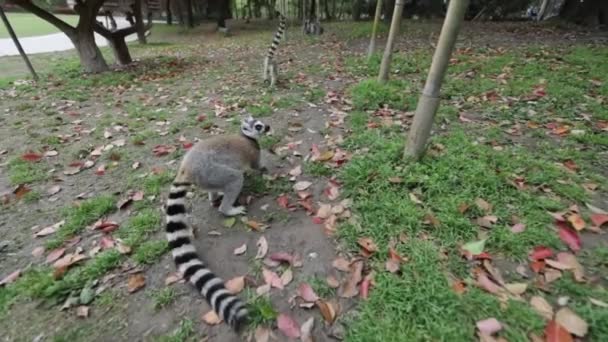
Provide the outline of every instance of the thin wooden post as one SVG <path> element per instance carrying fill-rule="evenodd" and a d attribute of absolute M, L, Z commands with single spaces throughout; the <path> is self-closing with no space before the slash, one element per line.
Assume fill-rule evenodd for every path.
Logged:
<path fill-rule="evenodd" d="M 448 66 L 450 57 L 456 41 L 466 10 L 468 6 L 469 0 L 450 0 L 447 12 L 425 85 L 419 100 L 410 130 L 408 134 L 408 138 L 405 150 L 405 157 L 411 157 L 417 160 L 423 155 L 440 101 L 439 95 L 442 82 Z"/>
<path fill-rule="evenodd" d="M 372 28 L 372 32 L 369 46 L 368 51 L 368 60 L 371 59 L 375 52 L 376 46 L 376 39 L 378 23 L 381 15 L 382 7 L 382 0 L 377 0 L 377 1 L 374 20 Z"/>
<path fill-rule="evenodd" d="M 29 70 L 32 75 L 33 79 L 37 81 L 39 79 L 34 69 L 20 43 L 3 9 L 0 5 L 0 16 L 7 30 L 19 52 Z"/>
<path fill-rule="evenodd" d="M 378 83 L 386 83 L 388 79 L 389 75 L 391 61 L 393 49 L 394 41 L 398 33 L 404 6 L 405 4 L 405 0 L 396 0 L 395 6 L 392 19 L 390 30 L 382 60 L 378 77 Z"/>

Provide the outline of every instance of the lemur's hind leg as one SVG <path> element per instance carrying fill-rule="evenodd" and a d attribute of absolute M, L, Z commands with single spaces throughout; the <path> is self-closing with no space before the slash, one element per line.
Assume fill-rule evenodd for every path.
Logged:
<path fill-rule="evenodd" d="M 246 213 L 246 208 L 243 206 L 234 206 L 234 204 L 237 200 L 240 194 L 243 187 L 244 181 L 244 177 L 243 173 L 233 170 L 233 174 L 231 175 L 232 181 L 226 184 L 223 189 L 224 195 L 221 202 L 219 210 L 222 213 L 227 216 L 234 216 Z"/>

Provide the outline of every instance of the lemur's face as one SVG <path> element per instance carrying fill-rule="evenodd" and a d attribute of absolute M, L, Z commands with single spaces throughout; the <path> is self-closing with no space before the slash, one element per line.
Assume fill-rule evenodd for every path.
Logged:
<path fill-rule="evenodd" d="M 270 126 L 266 124 L 261 121 L 256 119 L 250 116 L 242 121 L 241 128 L 242 133 L 251 138 L 256 139 L 270 130 Z"/>

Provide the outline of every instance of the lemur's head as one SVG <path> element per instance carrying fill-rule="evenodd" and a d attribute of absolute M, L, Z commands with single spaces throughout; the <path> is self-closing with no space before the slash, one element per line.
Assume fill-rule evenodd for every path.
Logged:
<path fill-rule="evenodd" d="M 270 126 L 256 119 L 250 115 L 244 119 L 241 124 L 241 131 L 244 135 L 253 139 L 258 139 L 262 135 L 270 130 Z"/>

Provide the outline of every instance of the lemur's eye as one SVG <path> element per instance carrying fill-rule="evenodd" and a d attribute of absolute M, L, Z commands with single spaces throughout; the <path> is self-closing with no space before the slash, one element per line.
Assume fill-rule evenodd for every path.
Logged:
<path fill-rule="evenodd" d="M 264 127 L 263 125 L 258 123 L 259 124 L 257 124 L 253 127 L 258 131 L 262 131 Z"/>

